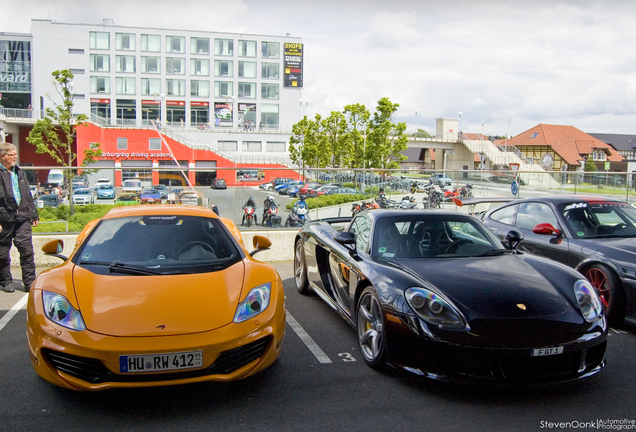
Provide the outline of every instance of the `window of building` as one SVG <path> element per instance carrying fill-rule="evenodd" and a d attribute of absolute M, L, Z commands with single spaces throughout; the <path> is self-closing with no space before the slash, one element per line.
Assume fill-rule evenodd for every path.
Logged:
<path fill-rule="evenodd" d="M 536 132 L 532 134 L 530 138 L 536 138 L 539 134 L 540 133 Z"/>
<path fill-rule="evenodd" d="M 215 88 L 215 97 L 229 97 L 233 96 L 233 87 L 232 82 L 216 81 L 214 82 Z"/>
<path fill-rule="evenodd" d="M 238 61 L 238 76 L 245 78 L 256 78 L 257 72 L 257 62 Z"/>
<path fill-rule="evenodd" d="M 210 97 L 210 88 L 209 81 L 195 80 L 191 80 L 191 96 L 206 97 Z"/>
<path fill-rule="evenodd" d="M 110 32 L 89 32 L 89 49 L 97 49 L 106 50 L 110 49 Z"/>
<path fill-rule="evenodd" d="M 218 149 L 221 151 L 237 151 L 238 147 L 237 145 L 237 141 L 218 141 Z"/>
<path fill-rule="evenodd" d="M 141 73 L 160 73 L 160 57 L 153 57 L 141 56 Z"/>
<path fill-rule="evenodd" d="M 70 71 L 75 75 L 81 74 L 85 74 L 85 69 L 79 69 L 71 68 Z"/>
<path fill-rule="evenodd" d="M 135 125 L 136 121 L 136 99 L 116 99 L 116 123 L 119 125 Z"/>
<path fill-rule="evenodd" d="M 233 77 L 233 61 L 221 60 L 215 60 L 215 76 L 229 77 Z"/>
<path fill-rule="evenodd" d="M 286 143 L 284 142 L 266 142 L 266 151 L 269 152 L 285 152 L 286 150 Z"/>
<path fill-rule="evenodd" d="M 257 44 L 256 41 L 238 40 L 238 56 L 243 57 L 256 57 L 256 48 Z"/>
<path fill-rule="evenodd" d="M 90 83 L 91 93 L 94 94 L 100 93 L 107 94 L 111 94 L 110 85 L 110 77 L 102 77 L 90 76 Z"/>
<path fill-rule="evenodd" d="M 191 37 L 191 54 L 210 54 L 210 38 Z"/>
<path fill-rule="evenodd" d="M 84 49 L 72 48 L 68 48 L 68 53 L 75 54 L 84 54 Z"/>
<path fill-rule="evenodd" d="M 133 77 L 128 78 L 126 77 L 116 77 L 116 94 L 123 95 L 136 95 L 136 85 L 135 87 L 136 79 Z"/>
<path fill-rule="evenodd" d="M 110 72 L 110 67 L 109 62 L 110 56 L 106 54 L 105 55 L 95 54 L 90 54 L 90 71 L 106 72 Z"/>
<path fill-rule="evenodd" d="M 152 95 L 161 93 L 161 80 L 158 78 L 141 78 L 141 95 Z"/>
<path fill-rule="evenodd" d="M 174 74 L 185 75 L 185 58 L 178 58 L 166 57 L 166 74 Z"/>
<path fill-rule="evenodd" d="M 279 84 L 275 83 L 262 83 L 261 86 L 261 98 L 264 99 L 275 99 L 275 100 L 279 99 Z"/>
<path fill-rule="evenodd" d="M 127 33 L 116 33 L 116 50 L 121 51 L 121 50 L 130 51 L 135 51 L 135 34 Z"/>
<path fill-rule="evenodd" d="M 166 91 L 167 95 L 174 96 L 185 96 L 185 79 L 166 79 Z"/>
<path fill-rule="evenodd" d="M 161 52 L 161 39 L 160 35 L 156 35 L 142 34 L 141 37 L 141 51 L 146 52 Z"/>
<path fill-rule="evenodd" d="M 243 141 L 242 144 L 242 151 L 249 152 L 260 152 L 262 149 L 262 143 L 259 141 Z"/>
<path fill-rule="evenodd" d="M 606 159 L 606 155 L 604 151 L 596 151 L 592 152 L 592 160 L 595 161 L 605 161 Z"/>
<path fill-rule="evenodd" d="M 166 53 L 185 53 L 185 37 L 181 36 L 166 36 Z"/>
<path fill-rule="evenodd" d="M 159 150 L 159 152 L 162 148 L 162 145 L 161 138 L 149 138 L 149 150 Z"/>
<path fill-rule="evenodd" d="M 238 85 L 238 97 L 243 98 L 251 99 L 255 99 L 256 97 L 256 83 L 251 83 L 239 82 Z"/>
<path fill-rule="evenodd" d="M 263 41 L 261 43 L 262 57 L 265 58 L 279 58 L 279 45 L 281 45 L 277 42 L 269 42 Z"/>
<path fill-rule="evenodd" d="M 191 63 L 190 68 L 191 66 L 190 75 L 209 76 L 210 72 L 209 68 L 210 66 L 210 59 L 200 59 L 192 58 L 190 62 Z"/>
<path fill-rule="evenodd" d="M 229 56 L 233 56 L 233 39 L 215 39 L 215 55 Z"/>
<path fill-rule="evenodd" d="M 279 69 L 280 65 L 277 63 L 261 63 L 262 78 L 266 78 L 277 79 L 279 78 Z"/>
<path fill-rule="evenodd" d="M 279 123 L 279 108 L 278 104 L 261 104 L 261 122 L 265 125 L 271 127 L 278 127 Z"/>
<path fill-rule="evenodd" d="M 136 72 L 136 65 L 135 56 L 130 56 L 116 55 L 116 72 L 121 72 L 132 73 Z"/>
<path fill-rule="evenodd" d="M 128 142 L 126 137 L 118 137 L 117 140 L 117 150 L 127 150 L 128 148 Z"/>

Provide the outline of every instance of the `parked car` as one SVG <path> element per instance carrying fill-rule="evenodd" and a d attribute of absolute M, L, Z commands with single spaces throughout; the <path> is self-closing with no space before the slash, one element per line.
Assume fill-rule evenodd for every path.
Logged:
<path fill-rule="evenodd" d="M 116 190 L 112 184 L 101 184 L 96 188 L 97 199 L 114 199 L 116 194 Z"/>
<path fill-rule="evenodd" d="M 307 198 L 314 198 L 320 196 L 325 195 L 327 191 L 337 188 L 337 186 L 330 185 L 328 184 L 329 185 L 324 185 L 319 187 L 315 189 L 309 189 L 306 195 Z"/>
<path fill-rule="evenodd" d="M 430 180 L 433 184 L 437 184 L 441 187 L 448 186 L 452 185 L 452 180 L 451 178 L 444 174 L 438 174 L 434 173 L 430 175 Z"/>
<path fill-rule="evenodd" d="M 68 258 L 62 255 L 62 240 L 53 240 L 43 247 L 43 252 L 60 258 L 65 262 L 40 274 L 33 285 L 27 307 L 27 334 L 32 366 L 40 377 L 55 385 L 69 390 L 94 391 L 115 388 L 153 387 L 210 381 L 224 382 L 246 378 L 262 371 L 275 362 L 280 353 L 285 330 L 285 313 L 283 284 L 276 270 L 268 264 L 253 259 L 252 255 L 272 245 L 266 237 L 255 236 L 255 251 L 246 250 L 236 227 L 228 220 L 221 221 L 209 208 L 164 205 L 114 208 L 101 219 L 90 223 L 78 237 L 77 244 Z"/>
<path fill-rule="evenodd" d="M 214 178 L 212 181 L 211 188 L 216 189 L 227 189 L 227 184 L 225 180 L 224 179 Z"/>
<path fill-rule="evenodd" d="M 268 190 L 275 190 L 276 187 L 294 180 L 295 179 L 289 178 L 274 178 L 270 183 L 270 187 L 269 185 Z"/>
<path fill-rule="evenodd" d="M 139 199 L 142 204 L 161 204 L 162 200 L 160 192 L 157 190 L 152 188 L 148 188 L 142 190 L 140 194 Z"/>
<path fill-rule="evenodd" d="M 50 207 L 58 207 L 62 203 L 62 199 L 59 194 L 55 194 L 49 193 L 51 194 L 43 194 L 39 196 L 36 202 L 36 206 L 39 208 Z"/>
<path fill-rule="evenodd" d="M 298 193 L 300 194 L 304 194 L 306 195 L 309 190 L 312 189 L 322 186 L 322 183 L 314 182 L 308 182 L 310 183 L 305 183 L 300 189 Z"/>
<path fill-rule="evenodd" d="M 356 189 L 351 188 L 339 187 L 334 187 L 324 192 L 326 196 L 327 195 L 346 194 L 363 194 L 363 192 Z"/>
<path fill-rule="evenodd" d="M 199 205 L 200 200 L 205 197 L 197 191 L 187 190 L 181 192 L 178 199 L 181 204 L 193 205 L 195 206 Z"/>
<path fill-rule="evenodd" d="M 280 187 L 277 187 L 277 192 L 278 190 L 279 195 L 288 195 L 290 190 L 296 188 L 296 189 L 304 184 L 302 181 L 292 181 L 285 184 Z"/>
<path fill-rule="evenodd" d="M 87 188 L 76 189 L 73 193 L 73 202 L 75 205 L 79 205 L 94 204 L 95 200 L 94 196 L 91 190 Z"/>
<path fill-rule="evenodd" d="M 636 326 L 636 209 L 625 202 L 601 196 L 563 195 L 528 198 L 514 201 L 498 206 L 482 215 L 483 222 L 502 239 L 505 233 L 513 228 L 522 232 L 525 238 L 521 246 L 522 250 L 560 262 L 578 270 L 591 282 L 606 309 L 606 314 L 612 323 L 625 321 Z"/>
<path fill-rule="evenodd" d="M 590 283 L 579 273 L 564 265 L 529 254 L 515 253 L 515 246 L 524 240 L 518 231 L 512 229 L 507 237 L 508 249 L 475 217 L 455 211 L 381 210 L 359 213 L 353 218 L 335 218 L 312 221 L 304 225 L 294 239 L 294 270 L 296 287 L 302 295 L 313 290 L 355 329 L 361 356 L 370 367 L 382 370 L 389 365 L 425 378 L 492 385 L 523 385 L 548 384 L 583 379 L 601 371 L 604 366 L 608 327 L 600 300 Z M 338 222 L 346 223 L 343 230 L 338 229 Z"/>
<path fill-rule="evenodd" d="M 116 197 L 115 202 L 115 204 L 126 205 L 135 205 L 140 203 L 138 194 L 137 194 L 133 192 L 122 192 Z"/>
<path fill-rule="evenodd" d="M 97 179 L 95 183 L 95 187 L 93 188 L 97 189 L 102 185 L 112 185 L 112 181 L 110 179 L 104 178 L 99 178 L 101 179 Z"/>
<path fill-rule="evenodd" d="M 141 181 L 132 179 L 127 179 L 129 180 L 124 180 L 122 183 L 122 192 L 130 192 L 139 194 L 141 192 L 142 188 Z"/>

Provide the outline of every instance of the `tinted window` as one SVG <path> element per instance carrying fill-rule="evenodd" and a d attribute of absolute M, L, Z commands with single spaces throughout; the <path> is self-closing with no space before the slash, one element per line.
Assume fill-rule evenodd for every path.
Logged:
<path fill-rule="evenodd" d="M 516 205 L 511 205 L 498 210 L 491 213 L 490 218 L 491 219 L 501 223 L 509 225 L 513 225 L 514 217 L 516 210 L 518 206 Z"/>
<path fill-rule="evenodd" d="M 76 264 L 86 267 L 95 272 L 108 272 L 108 266 L 117 260 L 125 265 L 138 266 L 161 274 L 200 273 L 221 270 L 243 258 L 222 223 L 217 219 L 188 216 L 162 215 L 154 216 L 138 216 L 104 220 L 94 230 L 80 251 Z"/>
<path fill-rule="evenodd" d="M 370 228 L 370 222 L 368 218 L 364 216 L 360 216 L 353 221 L 349 231 L 356 234 L 356 248 L 360 251 L 366 251 L 369 242 Z"/>

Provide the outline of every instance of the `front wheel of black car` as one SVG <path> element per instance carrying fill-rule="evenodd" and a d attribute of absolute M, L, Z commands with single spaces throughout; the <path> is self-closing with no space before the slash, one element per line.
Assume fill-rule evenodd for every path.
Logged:
<path fill-rule="evenodd" d="M 296 244 L 294 258 L 294 276 L 297 289 L 300 294 L 307 295 L 309 292 L 309 286 L 307 278 L 307 270 L 306 266 L 303 246 L 301 240 L 297 240 Z"/>
<path fill-rule="evenodd" d="M 382 370 L 386 368 L 386 337 L 384 321 L 380 304 L 379 299 L 374 289 L 368 287 L 362 293 L 359 300 L 357 308 L 357 332 L 360 351 L 366 363 L 371 367 L 378 370 Z"/>
<path fill-rule="evenodd" d="M 623 290 L 619 280 L 615 273 L 605 265 L 601 264 L 596 264 L 585 270 L 585 276 L 590 282 L 596 291 L 605 308 L 605 313 L 610 324 L 618 324 L 622 322 L 625 312 L 625 298 Z"/>

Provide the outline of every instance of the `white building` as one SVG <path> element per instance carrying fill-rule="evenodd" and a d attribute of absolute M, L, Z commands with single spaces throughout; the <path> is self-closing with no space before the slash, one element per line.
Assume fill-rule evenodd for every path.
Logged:
<path fill-rule="evenodd" d="M 108 19 L 102 24 L 73 24 L 44 20 L 32 20 L 32 105 L 35 110 L 52 107 L 48 94 L 58 103 L 52 84 L 51 72 L 70 68 L 74 74 L 75 112 L 90 114 L 94 123 L 125 126 L 145 126 L 159 117 L 162 126 L 180 127 L 185 130 L 215 128 L 223 130 L 243 130 L 247 124 L 258 131 L 261 124 L 264 130 L 286 132 L 301 119 L 302 109 L 303 47 L 301 38 L 294 37 L 116 26 Z"/>

